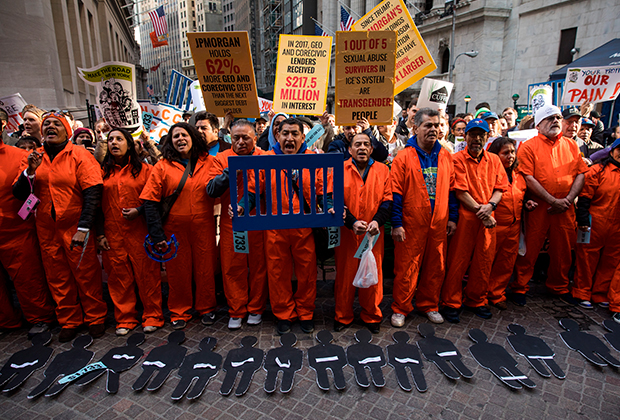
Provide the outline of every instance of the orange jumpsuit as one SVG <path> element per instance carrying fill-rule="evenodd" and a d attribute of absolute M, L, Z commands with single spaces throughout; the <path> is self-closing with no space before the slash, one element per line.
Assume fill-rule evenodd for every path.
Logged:
<path fill-rule="evenodd" d="M 57 304 L 56 313 L 58 321 L 63 328 L 76 328 L 85 322 L 89 325 L 103 324 L 107 313 L 107 306 L 103 300 L 101 268 L 96 252 L 95 233 L 91 234 L 84 250 L 79 247 L 71 249 L 72 237 L 76 234 L 83 204 L 82 194 L 83 190 L 103 183 L 99 164 L 87 150 L 68 142 L 62 151 L 51 161 L 42 147 L 37 150 L 43 154 L 42 162 L 36 171 L 34 194 L 41 200 L 36 215 L 36 224 L 43 262 L 51 294 Z M 22 172 L 27 166 L 27 161 L 22 161 Z M 84 253 L 80 264 L 82 252 Z"/>
<path fill-rule="evenodd" d="M 455 308 L 460 308 L 463 303 L 467 306 L 474 307 L 480 307 L 486 304 L 489 287 L 489 278 L 495 253 L 496 232 L 494 228 L 488 229 L 483 226 L 482 222 L 475 213 L 467 209 L 462 204 L 459 208 L 459 219 L 456 232 L 449 246 L 447 264 L 447 273 L 441 294 L 441 299 L 444 306 Z M 507 175 L 498 156 L 488 152 L 483 152 L 480 162 L 473 158 L 466 149 L 453 155 L 455 171 L 455 189 L 469 193 L 478 204 L 488 204 L 495 190 L 504 192 L 508 188 Z M 467 270 L 469 266 L 469 279 L 464 291 L 462 287 L 462 280 Z"/>
<path fill-rule="evenodd" d="M 220 218 L 220 252 L 224 290 L 229 308 L 229 316 L 235 318 L 244 318 L 248 313 L 255 314 L 262 314 L 265 308 L 267 299 L 267 270 L 264 241 L 265 236 L 264 231 L 248 231 L 249 254 L 236 253 L 234 249 L 232 222 L 228 214 L 228 208 L 230 204 L 230 197 L 228 189 L 221 197 L 222 212 Z M 228 168 L 228 156 L 238 156 L 231 148 L 216 155 L 208 177 L 207 183 Z M 241 177 L 238 181 L 237 197 L 243 197 L 243 183 Z M 260 155 L 265 153 L 256 147 L 253 155 Z M 253 171 L 248 174 L 253 176 Z"/>
<path fill-rule="evenodd" d="M 489 280 L 489 289 L 488 300 L 495 304 L 506 300 L 505 292 L 513 272 L 519 248 L 521 217 L 524 197 L 527 186 L 523 175 L 513 172 L 513 181 L 503 195 L 494 213 L 497 224 L 495 229 L 496 239 L 496 252 Z"/>
<path fill-rule="evenodd" d="M 591 217 L 591 231 L 589 244 L 578 243 L 576 249 L 576 269 L 572 293 L 575 298 L 582 300 L 591 300 L 596 303 L 608 302 L 608 292 L 620 255 L 620 168 L 609 162 L 603 171 L 600 164 L 592 166 L 587 174 L 584 187 L 579 196 L 591 199 L 590 213 Z"/>
<path fill-rule="evenodd" d="M 415 293 L 417 310 L 425 313 L 438 310 L 440 292 L 445 275 L 445 267 L 447 244 L 447 224 L 449 220 L 449 193 L 453 188 L 455 178 L 453 160 L 449 152 L 442 148 L 438 157 L 435 206 L 433 212 L 417 152 L 414 147 L 408 147 L 398 153 L 392 164 L 392 192 L 403 196 L 403 222 L 406 238 L 404 242 L 394 242 L 394 269 L 395 273 L 392 310 L 396 313 L 407 315 L 413 310 L 412 300 Z"/>
<path fill-rule="evenodd" d="M 620 312 L 620 263 L 616 268 L 612 279 L 610 285 L 608 293 L 608 297 L 610 305 L 609 306 L 610 311 L 615 312 Z"/>
<path fill-rule="evenodd" d="M 516 293 L 526 293 L 529 289 L 528 283 L 533 276 L 535 262 L 547 236 L 549 240 L 549 250 L 550 264 L 546 286 L 553 294 L 564 294 L 569 292 L 569 283 L 568 274 L 571 263 L 571 246 L 576 242 L 576 225 L 574 208 L 572 204 L 567 211 L 560 214 L 550 215 L 547 211 L 549 205 L 540 198 L 532 196 L 539 205 L 525 216 L 525 229 L 526 255 L 517 257 L 516 268 L 517 272 L 516 281 L 511 284 L 511 290 Z M 521 145 L 518 151 L 519 166 L 518 170 L 521 174 L 533 176 L 547 192 L 556 198 L 564 198 L 568 195 L 577 175 L 587 172 L 588 168 L 581 158 L 577 145 L 573 140 L 560 136 L 551 140 L 540 134 Z"/>
<path fill-rule="evenodd" d="M 192 316 L 190 312 L 193 306 L 200 315 L 216 311 L 216 304 L 214 269 L 217 257 L 217 250 L 215 238 L 215 224 L 213 212 L 214 200 L 208 196 L 206 190 L 207 178 L 214 158 L 205 153 L 197 160 L 192 177 L 188 177 L 183 189 L 175 202 L 163 227 L 168 238 L 174 234 L 179 244 L 177 257 L 166 263 L 169 288 L 168 306 L 171 312 L 171 321 L 183 320 L 188 322 Z M 154 167 L 139 199 L 159 202 L 164 198 L 172 194 L 179 184 L 185 168 L 181 163 L 162 159 Z M 195 284 L 195 295 L 192 288 L 192 278 Z"/>
<path fill-rule="evenodd" d="M 20 175 L 20 167 L 28 152 L 18 148 L 6 145 L 0 141 L 0 263 L 6 270 L 13 281 L 22 311 L 27 321 L 34 324 L 38 322 L 50 323 L 55 320 L 53 302 L 49 291 L 43 266 L 36 231 L 34 216 L 25 221 L 18 216 L 18 212 L 24 203 L 13 196 L 12 189 L 13 181 Z M 0 279 L 0 328 L 16 328 L 21 326 L 21 317 L 19 311 L 13 307 L 11 297 L 4 279 Z"/>
<path fill-rule="evenodd" d="M 152 170 L 152 166 L 142 163 L 142 169 L 135 179 L 132 173 L 132 164 L 121 167 L 116 165 L 110 176 L 104 179 L 104 189 L 102 201 L 102 207 L 105 218 L 104 232 L 111 250 L 102 252 L 104 268 L 108 274 L 108 289 L 114 305 L 117 328 L 125 328 L 132 329 L 138 325 L 136 306 L 137 299 L 135 290 L 136 285 L 144 308 L 142 325 L 160 327 L 164 324 L 162 311 L 161 278 L 159 264 L 149 258 L 144 251 L 143 245 L 147 232 L 146 222 L 142 215 L 131 221 L 122 217 L 122 208 L 138 208 L 142 203 L 139 196 Z"/>
<path fill-rule="evenodd" d="M 356 219 L 370 223 L 383 202 L 392 200 L 389 168 L 382 163 L 374 162 L 369 168 L 365 183 L 352 159 L 348 159 L 344 164 L 344 204 Z M 335 248 L 336 269 L 335 290 L 335 320 L 344 324 L 349 324 L 353 322 L 353 304 L 356 289 L 352 284 L 360 263 L 354 256 L 365 235 L 356 235 L 348 228 L 340 227 L 340 246 Z M 384 251 L 384 229 L 381 225 L 379 237 L 372 250 L 376 260 L 378 272 L 378 284 L 368 288 L 358 288 L 359 303 L 362 307 L 361 318 L 364 323 L 377 323 L 382 321 L 382 314 L 379 306 L 383 298 L 383 288 L 382 263 Z"/>

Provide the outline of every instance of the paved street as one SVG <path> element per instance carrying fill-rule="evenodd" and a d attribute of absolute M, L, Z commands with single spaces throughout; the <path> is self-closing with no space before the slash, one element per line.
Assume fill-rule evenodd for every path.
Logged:
<path fill-rule="evenodd" d="M 308 419 L 467 419 L 471 418 L 494 419 L 618 419 L 620 412 L 620 372 L 612 367 L 597 368 L 566 347 L 557 334 L 562 331 L 556 320 L 567 316 L 576 320 L 584 329 L 602 339 L 605 332 L 599 323 L 609 318 L 609 311 L 599 308 L 588 311 L 572 308 L 561 302 L 545 300 L 537 293 L 542 287 L 535 284 L 533 296 L 525 309 L 509 304 L 509 310 L 502 312 L 492 308 L 494 317 L 486 322 L 465 312 L 459 325 L 444 324 L 437 327 L 436 336 L 451 339 L 463 355 L 463 361 L 475 374 L 471 380 L 452 381 L 443 376 L 435 366 L 424 361 L 424 372 L 428 386 L 428 392 L 405 392 L 398 386 L 393 369 L 387 365 L 383 370 L 387 384 L 382 390 L 371 386 L 365 390 L 356 385 L 352 367 L 344 368 L 347 387 L 344 391 L 321 391 L 316 385 L 314 371 L 308 367 L 306 350 L 316 344 L 311 335 L 303 334 L 296 324 L 293 330 L 298 336 L 298 348 L 304 349 L 304 367 L 297 373 L 292 391 L 287 396 L 277 392 L 269 396 L 263 389 L 266 372 L 261 369 L 254 376 L 249 392 L 244 397 L 223 397 L 218 393 L 225 373 L 221 371 L 211 381 L 201 398 L 192 402 L 186 399 L 176 403 L 169 398 L 179 379 L 175 371 L 157 392 L 133 392 L 130 387 L 142 371 L 140 365 L 121 375 L 121 386 L 117 395 L 108 395 L 103 377 L 85 387 L 70 386 L 56 397 L 29 400 L 25 397 L 43 378 L 43 370 L 36 371 L 17 391 L 0 396 L 0 417 L 8 419 L 56 419 L 125 418 L 151 420 L 160 419 Z M 504 346 L 519 363 L 518 367 L 537 384 L 536 389 L 512 391 L 474 361 L 467 349 L 474 343 L 466 336 L 469 328 L 480 328 L 488 335 L 489 341 Z M 222 312 L 214 327 L 203 327 L 195 318 L 185 330 L 188 354 L 195 352 L 201 339 L 209 335 L 216 337 L 218 342 L 217 352 L 225 356 L 229 350 L 239 346 L 240 339 L 246 335 L 256 335 L 259 339 L 257 346 L 265 351 L 279 345 L 270 313 L 260 327 L 244 327 L 235 333 L 227 329 L 227 316 Z M 526 328 L 528 334 L 543 338 L 556 354 L 555 359 L 568 376 L 564 380 L 541 378 L 523 358 L 515 354 L 506 341 L 509 323 L 519 323 Z M 332 329 L 334 300 L 330 298 L 333 281 L 319 281 L 316 316 L 317 331 L 322 328 Z M 7 333 L 0 340 L 0 360 L 4 363 L 15 351 L 28 347 L 24 331 Z M 385 317 L 380 334 L 373 336 L 373 342 L 384 348 L 393 342 L 391 336 L 395 329 L 389 325 L 391 282 L 386 280 L 386 296 L 383 309 Z M 123 345 L 126 339 L 114 336 L 114 329 L 110 326 L 104 338 L 96 340 L 89 349 L 95 352 L 95 362 L 110 348 Z M 171 329 L 168 323 L 165 328 L 148 336 L 142 347 L 147 352 L 163 344 Z M 426 319 L 416 315 L 408 317 L 404 330 L 410 334 L 412 343 L 420 339 L 416 326 Z M 353 335 L 359 325 L 334 334 L 336 344 L 346 347 L 354 343 Z M 55 333 L 51 344 L 55 355 L 70 348 L 70 343 L 60 344 Z M 619 358 L 620 354 L 612 349 L 612 355 Z"/>

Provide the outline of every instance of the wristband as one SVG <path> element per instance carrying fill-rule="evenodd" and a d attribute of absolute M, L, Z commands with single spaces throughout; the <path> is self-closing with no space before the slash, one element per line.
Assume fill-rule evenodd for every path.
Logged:
<path fill-rule="evenodd" d="M 497 206 L 498 205 L 494 202 L 491 201 L 487 204 L 490 204 L 492 207 L 494 212 L 496 210 Z"/>

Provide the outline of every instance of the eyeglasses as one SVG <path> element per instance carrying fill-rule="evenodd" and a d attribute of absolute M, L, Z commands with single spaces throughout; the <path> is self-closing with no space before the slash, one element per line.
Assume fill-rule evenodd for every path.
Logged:
<path fill-rule="evenodd" d="M 548 121 L 554 120 L 558 120 L 558 121 L 563 119 L 564 118 L 560 115 L 553 115 L 544 119 L 546 120 L 550 120 Z"/>
<path fill-rule="evenodd" d="M 54 117 L 66 118 L 66 116 L 63 111 L 51 111 L 47 112 L 42 115 L 42 119 L 44 119 L 51 116 Z"/>

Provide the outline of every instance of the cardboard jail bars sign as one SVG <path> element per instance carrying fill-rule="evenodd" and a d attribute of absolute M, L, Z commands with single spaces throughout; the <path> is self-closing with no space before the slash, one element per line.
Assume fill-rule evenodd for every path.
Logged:
<path fill-rule="evenodd" d="M 266 202 L 265 211 L 256 205 L 256 215 L 250 215 L 248 211 L 242 216 L 237 215 L 237 208 L 233 205 L 233 230 L 237 232 L 244 231 L 339 226 L 343 226 L 344 196 L 344 185 L 343 154 L 299 154 L 295 155 L 238 156 L 229 158 L 229 174 L 235 174 L 241 171 L 243 176 L 230 176 L 230 185 L 231 203 L 241 203 L 245 210 L 250 208 L 249 192 L 242 197 L 237 197 L 237 182 L 243 182 L 243 191 L 254 191 L 255 203 L 260 203 L 259 191 L 263 193 Z M 325 186 L 324 191 L 332 191 L 334 214 L 327 212 L 327 194 L 323 194 L 323 198 L 319 204 L 316 198 L 317 177 L 311 175 L 309 180 L 303 180 L 310 174 L 318 173 L 322 173 L 322 185 Z M 306 196 L 306 188 L 297 188 L 293 187 L 294 177 L 298 186 L 310 185 L 310 197 Z M 283 197 L 287 197 L 289 212 L 283 212 Z M 258 181 L 248 189 L 248 182 L 252 178 Z M 294 213 L 294 200 L 299 206 L 300 212 Z M 277 196 L 272 198 L 272 183 Z M 317 203 L 321 206 L 323 212 L 317 211 Z M 305 211 L 304 200 L 311 212 Z M 333 180 L 333 185 L 329 185 L 328 180 Z"/>
<path fill-rule="evenodd" d="M 198 75 L 206 110 L 220 117 L 224 117 L 227 112 L 232 112 L 235 117 L 254 118 L 259 117 L 259 108 L 257 90 L 252 59 L 247 31 L 234 31 L 232 32 L 215 32 L 187 33 L 192 55 Z"/>
<path fill-rule="evenodd" d="M 392 123 L 394 79 L 396 48 L 396 31 L 348 32 L 337 31 L 336 36 L 336 60 L 335 113 L 337 125 L 355 125 L 361 118 L 366 118 L 371 125 L 388 125 Z"/>
<path fill-rule="evenodd" d="M 437 67 L 416 26 L 411 16 L 402 0 L 384 0 L 355 23 L 352 27 L 353 31 L 369 31 L 388 30 L 397 32 L 397 44 L 394 95 L 398 94 L 436 69 Z"/>
<path fill-rule="evenodd" d="M 322 115 L 325 109 L 327 94 L 332 41 L 331 37 L 288 35 L 281 34 L 279 40 L 278 56 L 274 95 L 274 112 L 281 112 L 306 115 Z"/>

